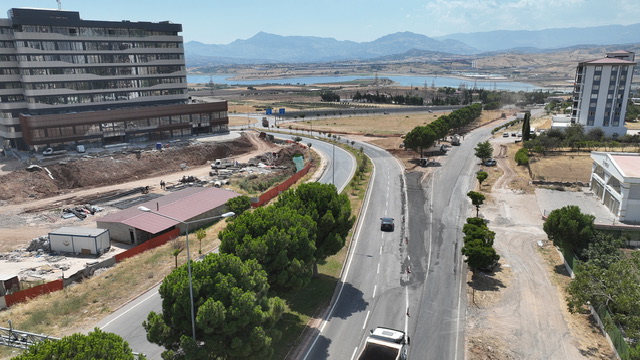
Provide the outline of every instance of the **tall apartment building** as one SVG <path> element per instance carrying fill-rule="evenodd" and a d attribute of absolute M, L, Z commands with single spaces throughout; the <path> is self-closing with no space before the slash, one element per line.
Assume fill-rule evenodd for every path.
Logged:
<path fill-rule="evenodd" d="M 624 121 L 635 62 L 633 52 L 621 51 L 607 53 L 605 58 L 578 63 L 576 72 L 571 119 L 572 123 L 584 125 L 585 131 L 600 127 L 608 137 L 615 137 L 625 135 L 627 130 L 624 125 Z"/>
<path fill-rule="evenodd" d="M 228 131 L 227 101 L 195 104 L 190 103 L 187 92 L 186 73 L 181 25 L 168 22 L 95 21 L 81 19 L 78 12 L 71 11 L 19 8 L 9 9 L 7 19 L 0 19 L 0 147 L 35 151 L 48 146 L 70 147 L 80 143 L 90 147 L 124 142 L 135 143 L 160 140 L 196 134 Z"/>

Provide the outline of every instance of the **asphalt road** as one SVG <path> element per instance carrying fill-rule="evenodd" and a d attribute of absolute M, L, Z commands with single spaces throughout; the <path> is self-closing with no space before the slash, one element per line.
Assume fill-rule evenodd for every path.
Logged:
<path fill-rule="evenodd" d="M 379 326 L 384 326 L 407 331 L 409 320 L 407 314 L 408 300 L 412 297 L 406 284 L 407 280 L 406 264 L 408 256 L 404 239 L 405 229 L 405 189 L 403 171 L 400 163 L 387 152 L 367 144 L 357 144 L 364 147 L 366 153 L 373 161 L 375 168 L 370 187 L 356 231 L 349 258 L 341 280 L 338 285 L 338 297 L 304 357 L 306 359 L 347 359 L 354 358 L 362 347 L 369 330 Z M 391 232 L 381 232 L 380 227 L 380 217 L 390 217 L 395 219 L 395 230 Z"/>
<path fill-rule="evenodd" d="M 375 167 L 372 183 L 355 236 L 347 266 L 340 283 L 339 295 L 303 359 L 354 359 L 362 347 L 370 329 L 383 326 L 406 331 L 411 338 L 409 359 L 463 359 L 466 300 L 464 289 L 467 271 L 461 255 L 462 239 L 461 229 L 467 217 L 472 216 L 473 207 L 465 194 L 474 187 L 478 161 L 474 154 L 475 144 L 490 138 L 490 128 L 477 130 L 465 136 L 461 146 L 452 147 L 446 155 L 438 157 L 426 180 L 426 188 L 421 182 L 423 173 L 405 173 L 396 159 L 384 151 L 366 144 L 359 144 L 372 159 Z M 391 233 L 381 232 L 379 217 L 396 218 L 396 230 Z"/>
<path fill-rule="evenodd" d="M 114 333 L 119 335 L 128 342 L 133 351 L 145 354 L 148 359 L 161 359 L 161 354 L 164 349 L 158 345 L 148 342 L 146 336 L 146 331 L 142 326 L 142 322 L 146 320 L 148 315 L 152 310 L 158 313 L 162 312 L 162 300 L 158 292 L 159 285 L 149 290 L 101 321 L 95 326 L 105 331 Z M 355 171 L 355 157 L 343 149 L 313 138 L 303 137 L 303 144 L 312 143 L 312 147 L 322 153 L 327 161 L 327 169 L 318 182 L 325 183 L 334 183 L 340 192 L 349 182 Z"/>

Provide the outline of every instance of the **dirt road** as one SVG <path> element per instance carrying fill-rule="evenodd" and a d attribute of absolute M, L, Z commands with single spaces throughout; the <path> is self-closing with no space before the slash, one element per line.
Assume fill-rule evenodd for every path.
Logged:
<path fill-rule="evenodd" d="M 517 181 L 515 172 L 510 167 L 509 154 L 503 149 L 498 149 L 496 159 L 504 174 L 495 184 L 490 195 L 492 200 L 481 208 L 491 230 L 496 232 L 494 247 L 501 257 L 499 270 L 493 275 L 480 274 L 469 276 L 474 292 L 470 289 L 470 304 L 468 308 L 467 329 L 467 359 L 610 359 L 613 355 L 606 341 L 596 328 L 591 326 L 586 316 L 570 314 L 566 309 L 562 284 L 568 281 L 556 250 L 546 242 L 547 238 L 542 228 L 543 223 L 534 195 L 510 188 L 510 184 Z M 538 242 L 545 244 L 542 248 L 538 246 Z"/>

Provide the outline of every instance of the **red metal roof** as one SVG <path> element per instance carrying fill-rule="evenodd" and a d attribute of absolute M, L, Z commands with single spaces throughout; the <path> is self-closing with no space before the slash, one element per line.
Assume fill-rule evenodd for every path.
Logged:
<path fill-rule="evenodd" d="M 225 189 L 215 188 L 190 187 L 161 197 L 145 203 L 137 205 L 114 214 L 107 215 L 100 219 L 99 222 L 113 222 L 122 223 L 141 230 L 154 234 L 170 228 L 182 222 L 186 222 L 195 217 L 224 205 L 231 198 L 239 196 L 241 194 Z M 138 209 L 139 206 L 143 206 L 159 213 L 170 217 L 177 220 L 170 219 L 148 212 L 144 212 Z"/>

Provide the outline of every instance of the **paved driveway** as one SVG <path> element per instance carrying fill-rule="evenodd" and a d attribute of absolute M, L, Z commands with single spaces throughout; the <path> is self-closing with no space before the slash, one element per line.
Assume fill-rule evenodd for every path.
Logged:
<path fill-rule="evenodd" d="M 582 191 L 560 191 L 540 188 L 536 188 L 535 192 L 540 212 L 544 217 L 552 211 L 570 205 L 575 205 L 580 207 L 582 213 L 595 215 L 595 224 L 613 224 L 615 219 L 613 214 L 600 202 L 596 195 L 591 192 L 589 188 L 582 188 Z"/>

